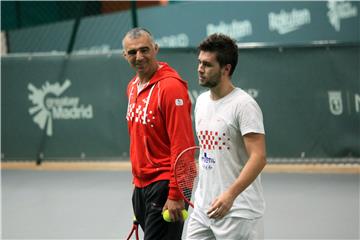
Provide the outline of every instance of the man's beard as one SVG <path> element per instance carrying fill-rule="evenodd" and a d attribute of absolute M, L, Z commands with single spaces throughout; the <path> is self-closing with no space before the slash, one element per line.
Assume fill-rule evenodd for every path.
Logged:
<path fill-rule="evenodd" d="M 206 82 L 204 82 L 202 83 L 199 79 L 199 85 L 203 87 L 212 88 L 216 87 L 219 84 L 221 76 L 221 75 L 220 71 L 219 73 L 215 74 L 209 78 Z"/>

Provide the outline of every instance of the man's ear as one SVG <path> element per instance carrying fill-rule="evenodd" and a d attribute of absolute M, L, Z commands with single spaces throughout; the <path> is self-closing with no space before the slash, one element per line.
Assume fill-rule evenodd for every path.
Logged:
<path fill-rule="evenodd" d="M 226 73 L 227 76 L 230 76 L 231 66 L 231 64 L 227 64 L 223 67 L 224 71 L 224 75 Z"/>
<path fill-rule="evenodd" d="M 127 57 L 126 52 L 124 49 L 122 52 L 122 55 L 125 59 Z"/>
<path fill-rule="evenodd" d="M 157 44 L 156 43 L 154 49 L 155 47 L 155 52 L 158 53 L 159 49 L 159 45 Z"/>

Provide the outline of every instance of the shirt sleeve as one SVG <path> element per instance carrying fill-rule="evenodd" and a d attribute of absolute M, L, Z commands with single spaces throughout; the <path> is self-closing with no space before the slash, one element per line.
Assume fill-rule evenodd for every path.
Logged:
<path fill-rule="evenodd" d="M 238 108 L 238 122 L 241 133 L 243 136 L 249 133 L 256 133 L 265 134 L 265 132 L 263 122 L 263 117 L 262 112 L 259 106 L 256 102 L 255 100 L 251 99 L 252 100 L 245 102 L 247 103 L 241 104 Z"/>

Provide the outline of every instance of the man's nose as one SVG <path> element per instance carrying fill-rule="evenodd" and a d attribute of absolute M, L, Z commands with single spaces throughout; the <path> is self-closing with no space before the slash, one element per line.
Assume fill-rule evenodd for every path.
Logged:
<path fill-rule="evenodd" d="M 143 57 L 143 56 L 142 52 L 138 50 L 136 53 L 136 59 L 139 60 L 140 58 L 140 61 Z"/>
<path fill-rule="evenodd" d="M 198 71 L 199 73 L 203 73 L 204 71 L 202 64 L 198 64 Z"/>

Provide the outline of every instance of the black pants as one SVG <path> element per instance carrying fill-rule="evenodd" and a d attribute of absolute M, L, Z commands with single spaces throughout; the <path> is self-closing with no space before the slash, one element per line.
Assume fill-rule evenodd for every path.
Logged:
<path fill-rule="evenodd" d="M 162 209 L 164 205 L 167 200 L 168 194 L 169 189 L 168 188 L 169 181 L 159 181 L 151 184 L 144 188 L 135 188 L 133 193 L 132 200 L 134 213 L 140 225 L 144 232 L 144 240 L 176 240 L 181 239 L 183 227 L 183 222 L 173 222 L 169 223 L 163 220 L 162 213 Z"/>

